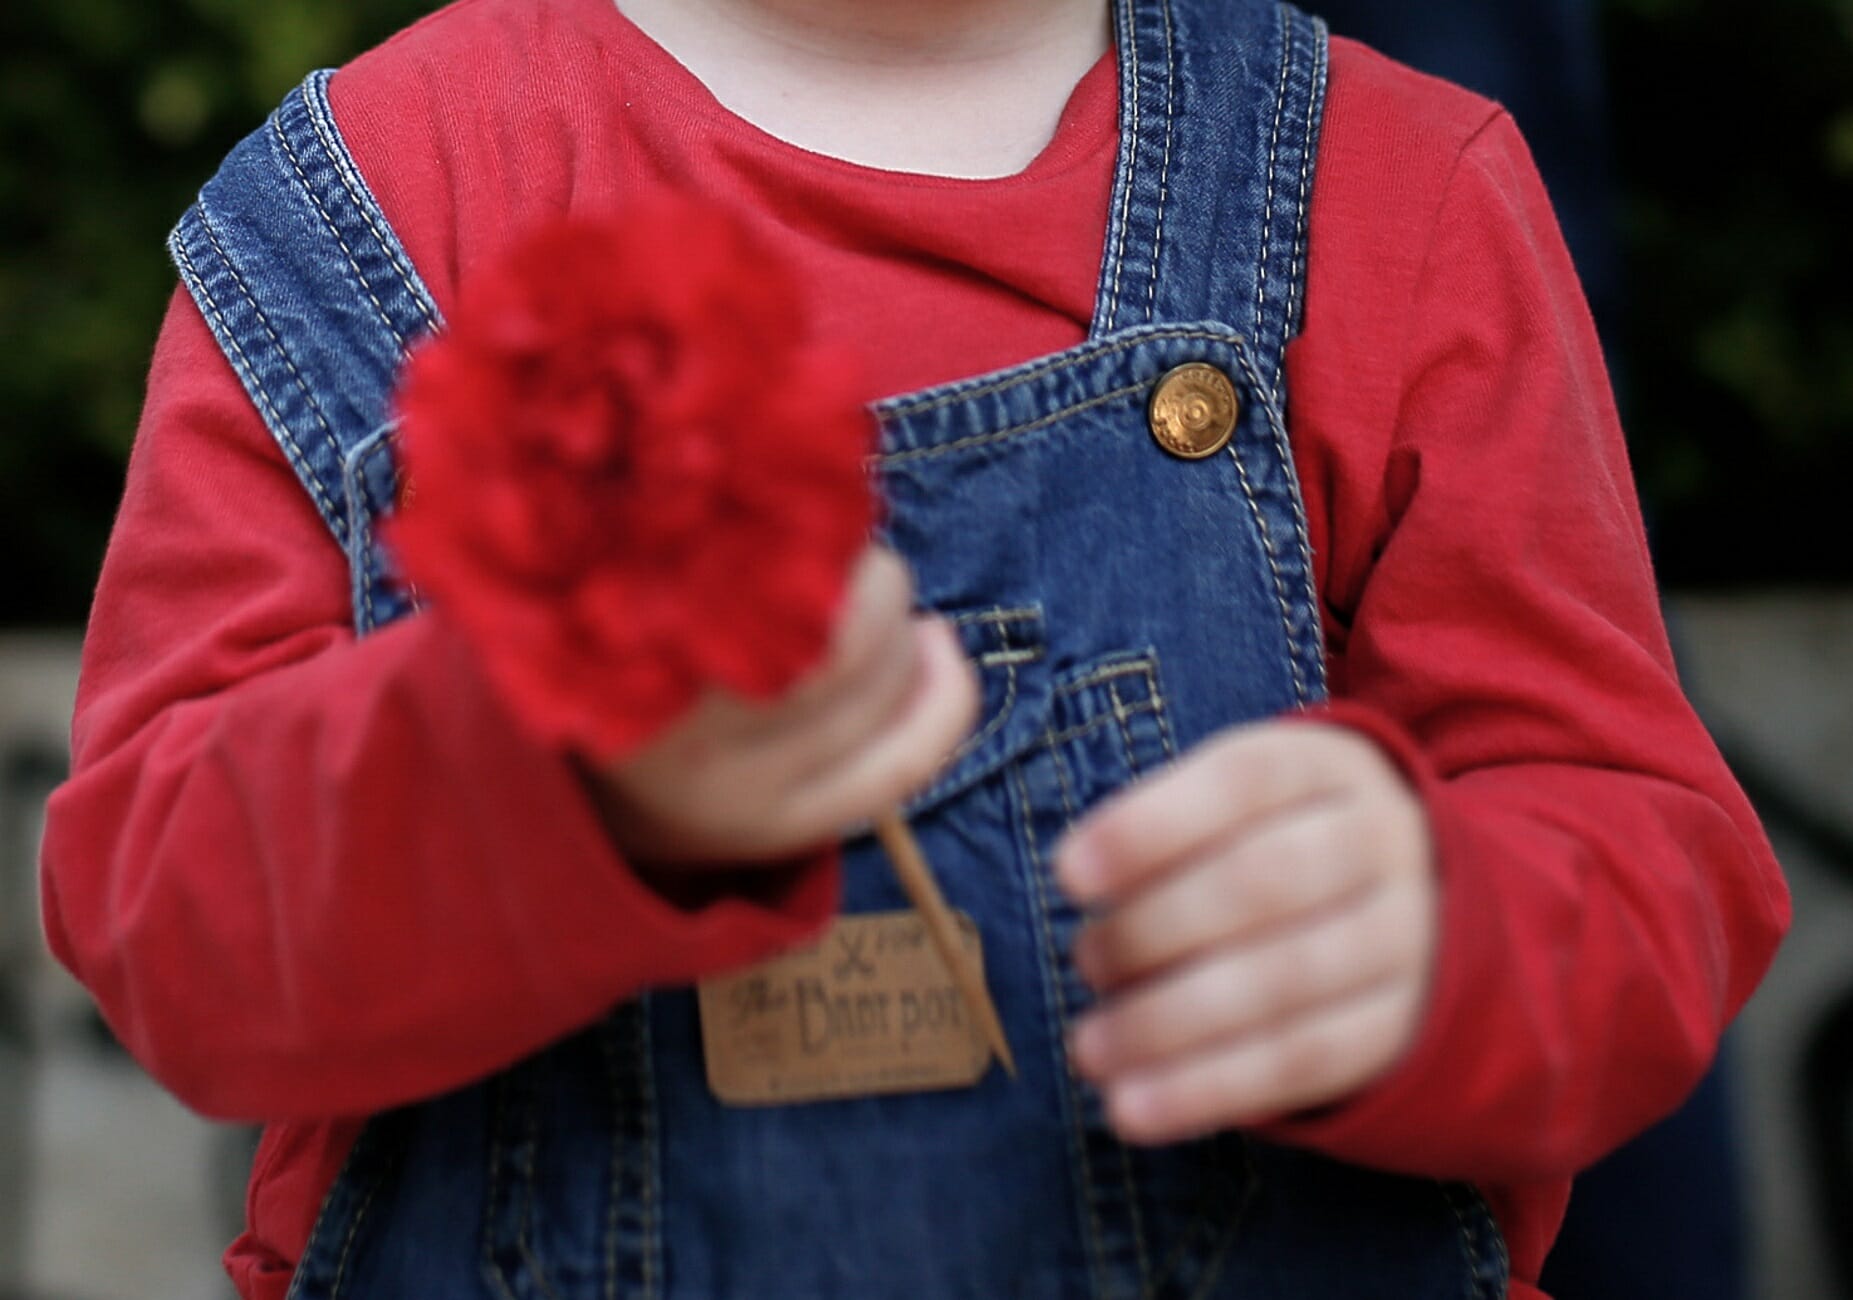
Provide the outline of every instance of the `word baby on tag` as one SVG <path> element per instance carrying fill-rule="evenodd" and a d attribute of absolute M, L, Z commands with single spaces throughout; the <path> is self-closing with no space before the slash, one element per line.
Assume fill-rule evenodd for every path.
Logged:
<path fill-rule="evenodd" d="M 879 1094 L 958 1088 L 974 1084 L 986 1071 L 991 1053 L 918 914 L 910 911 L 840 917 L 820 942 L 745 971 L 701 983 L 698 998 L 708 1081 L 716 1097 L 729 1105 L 770 1105 Z M 968 917 L 959 916 L 960 936 L 975 964 L 981 960 L 979 935 Z"/>

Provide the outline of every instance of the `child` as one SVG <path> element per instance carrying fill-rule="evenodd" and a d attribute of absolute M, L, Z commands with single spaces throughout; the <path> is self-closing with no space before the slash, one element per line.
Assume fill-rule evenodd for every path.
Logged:
<path fill-rule="evenodd" d="M 1389 63 L 1266 0 L 466 0 L 326 79 L 315 77 L 231 160 L 175 234 L 181 272 L 88 641 L 71 780 L 52 802 L 45 849 L 47 930 L 136 1056 L 192 1107 L 267 1125 L 230 1269 L 244 1297 L 1531 1296 L 1575 1170 L 1677 1103 L 1761 973 L 1787 920 L 1787 897 L 1760 829 L 1676 686 L 1596 343 L 1540 185 L 1508 118 L 1489 104 Z M 777 707 L 711 702 L 639 758 L 585 780 L 511 724 L 441 609 L 411 618 L 370 531 L 396 494 L 385 402 L 402 347 L 437 323 L 461 281 L 536 221 L 669 188 L 734 206 L 810 284 L 820 333 L 861 346 L 883 430 L 884 543 L 860 567 L 830 663 Z M 904 906 L 874 845 L 816 846 L 913 790 L 910 815 L 953 903 L 972 917 L 1022 1077 L 780 1105 L 722 1104 L 707 1077 L 732 1025 L 685 986 L 769 957 L 826 922 Z M 868 1008 L 824 1003 L 813 1026 L 849 1070 Z"/>

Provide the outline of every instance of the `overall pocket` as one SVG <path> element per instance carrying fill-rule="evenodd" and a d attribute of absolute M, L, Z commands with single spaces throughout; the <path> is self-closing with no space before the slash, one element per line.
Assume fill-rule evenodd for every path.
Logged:
<path fill-rule="evenodd" d="M 1070 960 L 1073 941 L 1086 918 L 1056 887 L 1051 871 L 1054 847 L 1065 832 L 1099 802 L 1178 757 L 1156 647 L 1113 652 L 1050 678 L 1048 710 L 1033 743 L 1006 770 L 1018 827 L 1020 858 L 1033 902 L 1035 934 L 1061 1039 L 1094 999 Z M 1080 1223 L 1095 1295 L 1165 1300 L 1208 1294 L 1240 1230 L 1254 1184 L 1253 1164 L 1245 1140 L 1236 1133 L 1160 1150 L 1128 1148 L 1112 1135 L 1098 1094 L 1075 1073 L 1064 1054 L 1061 1072 Z"/>
<path fill-rule="evenodd" d="M 981 695 L 978 721 L 932 784 L 908 801 L 904 811 L 912 816 L 946 802 L 1000 770 L 1010 760 L 1035 744 L 1050 707 L 1052 688 L 1048 666 L 1043 610 L 1038 604 L 998 606 L 945 613 L 978 677 Z"/>

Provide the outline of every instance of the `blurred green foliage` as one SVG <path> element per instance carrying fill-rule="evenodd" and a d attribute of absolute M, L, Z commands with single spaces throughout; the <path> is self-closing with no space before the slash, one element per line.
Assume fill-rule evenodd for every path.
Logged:
<path fill-rule="evenodd" d="M 0 4 L 0 411 L 0 554 L 8 555 L 0 624 L 78 621 L 85 612 L 137 417 L 148 356 L 174 279 L 162 247 L 166 233 L 220 159 L 310 69 L 342 61 L 434 6 L 431 0 L 6 0 Z"/>
<path fill-rule="evenodd" d="M 1608 0 L 1605 8 L 1630 294 L 1624 331 L 1625 408 L 1642 489 L 1654 509 L 1662 574 L 1670 580 L 1691 583 L 1853 579 L 1853 542 L 1844 523 L 1853 476 L 1853 0 Z"/>
<path fill-rule="evenodd" d="M 1853 548 L 1838 526 L 1853 453 L 1853 0 L 1605 0 L 1631 293 L 1623 365 L 1637 468 L 1657 514 L 1663 574 L 1682 582 L 1808 577 L 1853 580 Z M 310 68 L 339 62 L 430 8 L 431 0 L 8 0 L 0 6 L 0 370 L 0 546 L 10 558 L 0 623 L 75 621 L 83 616 L 134 427 L 147 357 L 172 280 L 161 239 L 218 160 Z"/>

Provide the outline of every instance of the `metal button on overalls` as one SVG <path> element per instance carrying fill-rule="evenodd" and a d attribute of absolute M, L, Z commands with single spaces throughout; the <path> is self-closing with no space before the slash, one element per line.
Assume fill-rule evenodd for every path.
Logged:
<path fill-rule="evenodd" d="M 1212 365 L 1197 362 L 1178 366 L 1167 373 L 1156 383 L 1147 412 L 1152 436 L 1167 452 L 1184 459 L 1204 459 L 1221 451 L 1229 443 L 1238 422 L 1239 401 L 1234 385 L 1224 372 Z"/>

